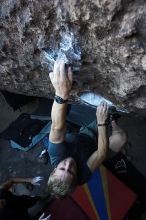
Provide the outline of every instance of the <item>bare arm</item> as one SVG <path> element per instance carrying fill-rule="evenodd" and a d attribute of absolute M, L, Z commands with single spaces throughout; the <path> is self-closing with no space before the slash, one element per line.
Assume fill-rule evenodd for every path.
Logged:
<path fill-rule="evenodd" d="M 72 85 L 72 73 L 70 67 L 66 73 L 65 69 L 65 65 L 64 62 L 59 60 L 60 61 L 56 61 L 54 66 L 54 70 L 51 74 L 50 72 L 50 78 L 52 83 L 55 90 L 55 94 L 60 97 L 64 100 L 67 100 L 69 96 L 69 93 L 71 89 Z M 66 119 L 67 107 L 67 103 L 59 104 L 55 101 L 54 101 L 51 114 L 52 119 L 51 132 L 50 130 L 49 140 L 54 143 L 59 143 L 63 141 L 64 139 L 66 128 L 66 122 L 65 124 Z"/>
<path fill-rule="evenodd" d="M 53 143 L 59 143 L 63 141 L 64 139 L 66 129 L 66 125 L 65 121 L 66 121 L 67 103 L 62 104 L 58 104 L 55 100 L 52 107 L 51 118 L 52 116 L 52 122 L 51 129 L 49 137 L 49 140 Z"/>
<path fill-rule="evenodd" d="M 1 189 L 5 189 L 9 190 L 12 186 L 13 184 L 24 183 L 29 183 L 33 185 L 40 185 L 40 181 L 44 180 L 43 179 L 42 177 L 38 176 L 39 177 L 29 178 L 13 178 L 7 181 L 0 186 Z"/>
<path fill-rule="evenodd" d="M 107 130 L 105 125 L 103 126 L 98 126 L 98 148 L 89 158 L 87 162 L 88 167 L 90 168 L 91 172 L 94 172 L 99 165 L 103 162 L 106 156 L 108 145 L 107 134 Z M 108 111 L 108 107 L 106 103 L 104 102 L 100 104 L 100 105 L 97 109 L 96 116 L 97 114 L 97 120 L 98 124 L 105 124 L 107 117 Z"/>
<path fill-rule="evenodd" d="M 4 183 L 0 186 L 0 188 L 9 190 L 12 186 L 13 184 L 22 183 L 31 183 L 31 180 L 33 179 L 29 178 L 13 178 L 9 180 Z"/>

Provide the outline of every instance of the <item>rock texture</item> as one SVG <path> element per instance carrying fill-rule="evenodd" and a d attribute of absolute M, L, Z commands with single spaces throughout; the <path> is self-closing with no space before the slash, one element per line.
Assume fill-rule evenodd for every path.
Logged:
<path fill-rule="evenodd" d="M 72 31 L 80 43 L 82 56 L 82 65 L 81 72 L 74 75 L 74 83 L 71 95 L 72 100 L 78 100 L 80 91 L 91 91 L 103 95 L 111 100 L 115 103 L 141 115 L 146 116 L 146 4 L 145 0 L 40 0 L 1 0 L 0 9 L 0 89 L 4 89 L 12 92 L 36 96 L 52 97 L 53 91 L 48 75 L 48 66 L 42 60 L 42 53 L 52 46 L 57 47 L 60 41 L 60 30 L 64 29 Z"/>

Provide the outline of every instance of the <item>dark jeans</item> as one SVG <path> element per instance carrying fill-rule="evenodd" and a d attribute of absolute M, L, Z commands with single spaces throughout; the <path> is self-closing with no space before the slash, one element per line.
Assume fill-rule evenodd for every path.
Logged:
<path fill-rule="evenodd" d="M 80 132 L 78 133 L 84 134 L 88 136 L 96 142 L 97 142 L 97 123 L 95 119 L 94 121 L 90 123 L 90 124 L 86 126 L 82 126 L 80 129 Z"/>

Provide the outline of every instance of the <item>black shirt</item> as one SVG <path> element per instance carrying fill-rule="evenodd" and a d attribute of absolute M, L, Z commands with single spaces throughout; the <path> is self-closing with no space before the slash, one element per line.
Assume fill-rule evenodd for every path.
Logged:
<path fill-rule="evenodd" d="M 67 134 L 65 139 L 62 143 L 56 144 L 49 142 L 49 145 L 48 149 L 50 157 L 51 163 L 55 168 L 59 163 L 61 161 L 68 157 L 70 157 L 74 158 L 77 164 L 78 176 L 78 184 L 80 185 L 85 183 L 90 179 L 91 173 L 91 172 L 88 166 L 87 165 L 87 161 L 88 159 L 91 155 L 97 148 L 97 146 L 95 142 L 88 136 L 83 134 Z"/>

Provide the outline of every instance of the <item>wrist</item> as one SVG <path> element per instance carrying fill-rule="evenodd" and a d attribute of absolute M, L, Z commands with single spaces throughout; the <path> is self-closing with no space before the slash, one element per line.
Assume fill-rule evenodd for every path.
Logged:
<path fill-rule="evenodd" d="M 106 124 L 106 121 L 97 121 L 97 125 L 100 124 Z"/>
<path fill-rule="evenodd" d="M 59 104 L 64 104 L 68 102 L 68 99 L 64 99 L 61 97 L 57 95 L 55 95 L 54 100 Z"/>
<path fill-rule="evenodd" d="M 101 126 L 106 126 L 108 124 L 106 123 L 99 123 L 96 125 Z"/>
<path fill-rule="evenodd" d="M 33 184 L 32 183 L 33 178 L 28 178 L 26 182 Z"/>
<path fill-rule="evenodd" d="M 64 100 L 68 100 L 69 96 L 69 94 L 60 94 L 56 92 L 55 95 L 58 96 Z"/>

